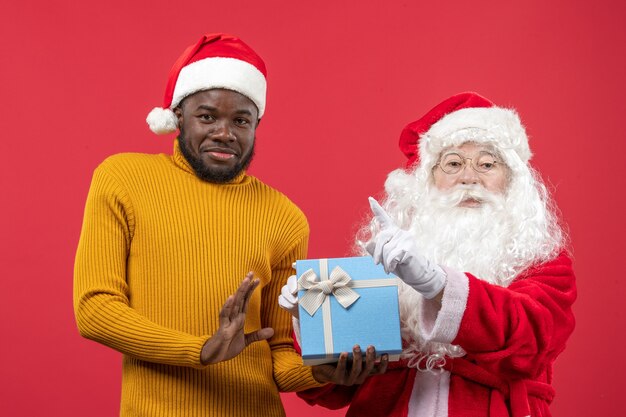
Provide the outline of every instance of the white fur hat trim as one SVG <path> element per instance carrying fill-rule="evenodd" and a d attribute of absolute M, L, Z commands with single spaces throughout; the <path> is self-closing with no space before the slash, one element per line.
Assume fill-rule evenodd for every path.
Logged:
<path fill-rule="evenodd" d="M 436 158 L 443 149 L 450 146 L 458 146 L 468 140 L 461 131 L 472 130 L 480 130 L 485 133 L 477 136 L 472 135 L 471 141 L 478 142 L 490 142 L 503 150 L 514 150 L 523 163 L 527 163 L 531 156 L 527 135 L 518 115 L 514 110 L 496 107 L 476 108 L 461 109 L 448 114 L 432 125 L 430 129 L 420 137 L 420 155 L 427 153 Z"/>
<path fill-rule="evenodd" d="M 235 58 L 211 57 L 194 62 L 182 68 L 175 86 L 171 107 L 175 107 L 186 97 L 198 91 L 216 88 L 223 88 L 237 92 L 249 98 L 256 105 L 260 118 L 264 115 L 266 96 L 266 80 L 263 74 L 252 64 Z"/>

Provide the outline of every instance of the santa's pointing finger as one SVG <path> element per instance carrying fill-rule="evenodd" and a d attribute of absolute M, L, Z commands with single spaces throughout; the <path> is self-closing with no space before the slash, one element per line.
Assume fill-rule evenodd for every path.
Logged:
<path fill-rule="evenodd" d="M 446 275 L 440 267 L 423 256 L 418 249 L 414 237 L 408 231 L 400 229 L 389 215 L 373 197 L 368 198 L 372 212 L 381 225 L 382 230 L 376 237 L 374 244 L 367 248 L 375 263 L 382 264 L 386 273 L 393 273 L 427 298 L 433 298 L 445 287 Z"/>
<path fill-rule="evenodd" d="M 372 212 L 380 224 L 383 229 L 396 225 L 389 215 L 379 203 L 376 199 L 370 196 L 368 199 L 370 206 Z"/>

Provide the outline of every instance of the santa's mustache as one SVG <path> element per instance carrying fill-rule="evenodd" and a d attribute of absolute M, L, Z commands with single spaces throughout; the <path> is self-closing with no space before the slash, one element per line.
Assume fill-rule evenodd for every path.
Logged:
<path fill-rule="evenodd" d="M 444 208 L 452 208 L 457 207 L 463 202 L 473 200 L 480 202 L 483 205 L 489 205 L 495 208 L 499 208 L 503 206 L 504 202 L 504 195 L 489 191 L 483 187 L 478 185 L 462 185 L 462 184 L 448 190 L 433 190 L 433 200 L 439 205 Z"/>

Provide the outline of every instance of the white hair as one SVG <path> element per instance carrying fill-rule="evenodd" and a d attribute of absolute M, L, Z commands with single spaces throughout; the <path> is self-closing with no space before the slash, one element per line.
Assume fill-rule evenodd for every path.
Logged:
<path fill-rule="evenodd" d="M 441 265 L 472 274 L 478 278 L 506 288 L 523 271 L 533 265 L 554 259 L 565 246 L 566 236 L 558 220 L 556 209 L 545 186 L 538 175 L 528 164 L 524 163 L 513 149 L 498 148 L 494 143 L 480 143 L 491 147 L 506 164 L 508 173 L 508 184 L 504 194 L 494 194 L 479 186 L 458 186 L 448 191 L 440 191 L 434 185 L 432 173 L 439 156 L 446 148 L 436 149 L 437 153 L 423 153 L 421 162 L 413 171 L 397 170 L 390 173 L 385 183 L 386 195 L 382 205 L 400 228 L 410 231 L 415 237 L 417 245 L 424 256 Z M 427 370 L 441 366 L 446 356 L 455 357 L 465 354 L 460 347 L 422 341 L 416 329 L 420 320 L 418 314 L 421 297 L 416 291 L 400 289 L 402 336 L 410 345 L 403 353 L 415 362 L 425 361 Z M 357 233 L 357 249 L 364 255 L 364 247 L 375 238 L 378 232 L 378 225 L 372 217 Z M 466 208 L 456 206 L 469 195 L 484 202 L 480 208 Z"/>

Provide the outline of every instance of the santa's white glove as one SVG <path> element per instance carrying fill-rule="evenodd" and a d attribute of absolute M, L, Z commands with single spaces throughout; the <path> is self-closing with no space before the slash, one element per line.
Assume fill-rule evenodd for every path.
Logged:
<path fill-rule="evenodd" d="M 287 284 L 282 287 L 281 292 L 278 298 L 278 305 L 292 314 L 292 323 L 294 332 L 298 345 L 302 347 L 300 332 L 299 320 L 298 299 L 297 293 L 298 289 L 297 280 L 297 276 L 293 275 L 287 279 Z"/>
<path fill-rule="evenodd" d="M 281 293 L 278 298 L 278 303 L 280 307 L 290 312 L 293 317 L 297 318 L 299 317 L 298 306 L 298 298 L 297 294 L 298 290 L 297 278 L 294 274 L 288 278 L 286 285 L 282 286 Z"/>
<path fill-rule="evenodd" d="M 367 250 L 373 258 L 376 264 L 382 264 L 387 273 L 393 273 L 425 297 L 429 299 L 433 298 L 444 288 L 446 281 L 446 274 L 438 265 L 428 260 L 420 254 L 415 243 L 415 238 L 408 232 L 397 227 L 389 215 L 374 198 L 369 197 L 370 207 L 375 217 L 380 224 L 381 230 L 373 243 L 367 246 Z"/>

